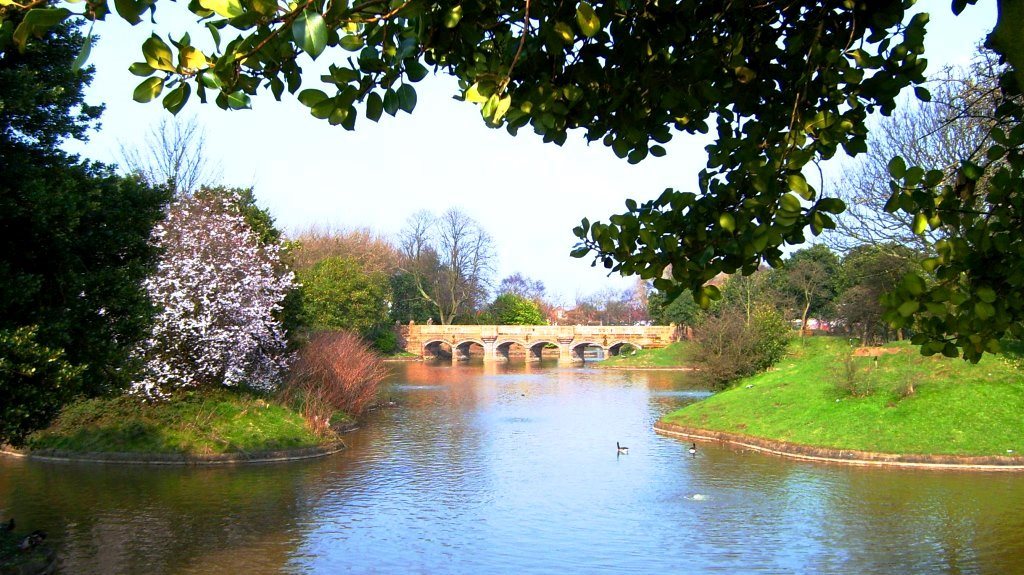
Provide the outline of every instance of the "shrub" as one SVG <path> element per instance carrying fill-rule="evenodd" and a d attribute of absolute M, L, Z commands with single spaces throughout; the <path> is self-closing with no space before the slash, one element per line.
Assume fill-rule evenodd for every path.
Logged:
<path fill-rule="evenodd" d="M 834 377 L 834 385 L 841 391 L 853 397 L 866 397 L 874 392 L 874 385 L 871 379 L 858 363 L 855 357 L 850 354 L 844 358 L 842 368 Z"/>
<path fill-rule="evenodd" d="M 777 311 L 769 306 L 758 306 L 748 319 L 742 307 L 727 304 L 719 310 L 718 314 L 704 317 L 694 331 L 694 359 L 699 369 L 699 377 L 712 386 L 721 387 L 733 380 L 767 369 L 779 361 L 784 353 L 790 337 L 790 329 Z"/>
<path fill-rule="evenodd" d="M 284 389 L 284 400 L 299 409 L 313 430 L 319 433 L 325 433 L 335 412 L 342 411 L 354 416 L 362 414 L 376 397 L 378 386 L 387 374 L 387 369 L 378 354 L 355 333 L 344 331 L 320 332 L 312 337 L 301 350 Z"/>

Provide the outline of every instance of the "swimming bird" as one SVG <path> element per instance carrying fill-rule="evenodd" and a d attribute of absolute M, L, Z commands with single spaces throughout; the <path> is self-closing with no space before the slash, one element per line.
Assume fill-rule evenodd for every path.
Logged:
<path fill-rule="evenodd" d="M 46 539 L 47 535 L 43 530 L 36 530 L 31 533 L 22 540 L 18 545 L 18 549 L 21 551 L 27 551 L 39 545 Z"/>
<path fill-rule="evenodd" d="M 696 457 L 695 456 L 697 452 L 695 443 L 692 443 L 690 448 L 688 450 L 692 457 Z"/>
<path fill-rule="evenodd" d="M 617 454 L 628 454 L 629 447 L 621 446 L 618 441 L 617 443 L 616 441 L 617 449 Z"/>

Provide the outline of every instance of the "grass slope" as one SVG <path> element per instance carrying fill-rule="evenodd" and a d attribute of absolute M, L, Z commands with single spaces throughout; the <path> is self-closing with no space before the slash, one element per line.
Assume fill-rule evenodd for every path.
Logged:
<path fill-rule="evenodd" d="M 33 449 L 53 448 L 87 452 L 180 453 L 192 455 L 201 455 L 283 449 L 314 446 L 323 443 L 309 429 L 299 414 L 282 406 L 243 392 L 220 389 L 185 393 L 167 402 L 146 404 L 135 398 L 126 396 L 85 400 L 68 406 L 50 427 L 31 436 L 27 445 Z"/>
<path fill-rule="evenodd" d="M 613 356 L 597 364 L 598 367 L 619 368 L 659 368 L 686 367 L 690 366 L 691 341 L 678 341 L 670 344 L 663 348 L 638 350 L 636 354 Z"/>
<path fill-rule="evenodd" d="M 856 375 L 850 379 L 844 361 L 853 350 L 844 339 L 816 337 L 792 343 L 790 353 L 772 371 L 741 380 L 729 390 L 665 416 L 664 421 L 684 426 L 735 433 L 814 446 L 891 453 L 974 455 L 1006 455 L 1009 449 L 1016 455 L 1024 453 L 1024 373 L 1018 366 L 1019 360 L 1011 356 L 986 356 L 978 365 L 939 356 L 923 357 L 909 343 L 891 344 L 899 353 L 882 355 L 877 361 L 869 357 L 853 358 Z"/>

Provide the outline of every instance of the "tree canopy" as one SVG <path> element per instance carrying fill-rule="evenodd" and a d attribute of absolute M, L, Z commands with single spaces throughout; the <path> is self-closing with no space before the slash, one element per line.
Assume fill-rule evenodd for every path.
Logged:
<path fill-rule="evenodd" d="M 571 130 L 579 130 L 588 141 L 600 141 L 631 162 L 666 153 L 662 145 L 678 133 L 714 133 L 706 166 L 692 191 L 669 189 L 650 202 L 627 201 L 627 211 L 604 222 L 584 222 L 574 231 L 581 241 L 572 255 L 593 257 L 611 271 L 639 275 L 674 296 L 688 289 L 703 306 L 721 295 L 708 281 L 720 273 L 753 273 L 761 264 L 780 265 L 784 248 L 835 226 L 834 216 L 846 208 L 839 198 L 822 197 L 802 173 L 810 162 L 832 158 L 840 149 L 853 156 L 865 152 L 870 113 L 892 113 L 902 89 L 913 87 L 918 98 L 926 101 L 924 43 L 928 14 L 906 17 L 913 0 L 801 0 L 779 3 L 750 0 L 648 0 L 433 2 L 426 0 L 369 0 L 353 3 L 313 0 L 287 3 L 264 0 L 193 0 L 188 7 L 210 32 L 212 48 L 198 47 L 189 36 L 149 37 L 132 72 L 144 78 L 133 94 L 140 103 L 161 98 L 164 108 L 177 113 L 193 95 L 227 109 L 248 108 L 251 95 L 267 88 L 279 99 L 294 93 L 313 115 L 352 130 L 360 113 L 371 120 L 416 108 L 415 84 L 434 68 L 458 77 L 461 98 L 479 105 L 485 121 L 514 133 L 529 125 L 546 141 L 562 144 Z M 1015 130 L 1024 112 L 1006 97 L 997 104 L 994 137 L 983 162 L 963 162 L 955 183 L 944 183 L 941 170 L 894 159 L 889 171 L 895 182 L 887 209 L 911 214 L 916 235 L 928 227 L 949 226 L 963 231 L 935 249 L 939 255 L 926 265 L 932 284 L 915 274 L 890 299 L 890 323 L 920 325 L 918 342 L 926 353 L 961 353 L 972 361 L 997 348 L 1001 335 L 1024 331 L 1024 256 L 1011 241 L 1020 226 L 1024 130 Z M 0 7 L 0 51 L 18 47 L 73 14 L 44 0 L 22 4 L 13 0 Z M 988 43 L 1010 63 L 1000 82 L 1004 96 L 1015 97 L 1024 81 L 1024 41 L 1017 28 L 1024 0 L 998 0 L 1000 17 Z M 119 0 L 113 5 L 123 19 L 135 24 L 155 8 L 157 0 Z M 111 10 L 105 0 L 76 5 L 82 18 L 103 20 Z M 314 58 L 322 84 L 308 87 L 302 56 Z M 980 198 L 973 183 L 988 173 L 992 182 Z M 975 0 L 953 0 L 955 14 Z"/>

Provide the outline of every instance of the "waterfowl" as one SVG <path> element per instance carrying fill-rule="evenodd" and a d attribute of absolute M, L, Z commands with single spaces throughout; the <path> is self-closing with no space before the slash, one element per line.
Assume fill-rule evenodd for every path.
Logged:
<path fill-rule="evenodd" d="M 621 446 L 618 441 L 617 443 L 616 441 L 617 449 L 617 453 L 620 454 L 628 454 L 629 447 Z"/>
<path fill-rule="evenodd" d="M 689 447 L 688 451 L 692 457 L 695 457 L 697 451 L 695 443 L 692 443 L 690 449 Z"/>
<path fill-rule="evenodd" d="M 47 535 L 43 530 L 36 530 L 31 533 L 22 540 L 18 545 L 18 549 L 21 551 L 27 551 L 39 545 L 46 539 Z"/>

